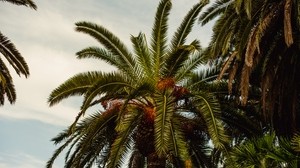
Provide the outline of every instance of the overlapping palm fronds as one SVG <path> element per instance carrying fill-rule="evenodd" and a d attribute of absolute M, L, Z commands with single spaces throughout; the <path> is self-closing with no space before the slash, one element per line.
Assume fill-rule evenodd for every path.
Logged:
<path fill-rule="evenodd" d="M 111 32 L 103 27 L 89 22 L 76 22 L 76 30 L 89 35 L 96 39 L 105 48 L 89 47 L 77 53 L 78 58 L 95 58 L 105 61 L 117 69 L 113 72 L 108 73 L 98 72 L 90 72 L 78 74 L 65 82 L 52 92 L 48 100 L 51 106 L 65 99 L 75 95 L 83 96 L 84 100 L 77 118 L 70 128 L 64 134 L 64 141 L 60 138 L 55 138 L 54 142 L 63 144 L 48 163 L 47 167 L 51 167 L 58 154 L 69 145 L 69 149 L 75 146 L 74 150 L 69 150 L 66 160 L 67 167 L 88 166 L 92 163 L 96 163 L 100 167 L 121 167 L 129 156 L 129 165 L 133 166 L 140 165 L 184 165 L 188 167 L 193 165 L 210 165 L 208 157 L 204 157 L 209 153 L 207 146 L 210 136 L 217 148 L 221 149 L 225 147 L 228 142 L 228 137 L 225 132 L 220 114 L 219 104 L 215 95 L 206 93 L 209 87 L 200 88 L 202 84 L 206 86 L 214 83 L 217 76 L 215 74 L 209 81 L 202 77 L 202 71 L 196 73 L 196 69 L 204 60 L 201 53 L 201 48 L 197 39 L 186 45 L 186 39 L 201 9 L 206 3 L 201 2 L 193 6 L 171 39 L 171 44 L 167 45 L 168 16 L 171 9 L 171 0 L 162 0 L 158 6 L 152 31 L 152 35 L 149 45 L 145 35 L 141 33 L 137 36 L 130 36 L 133 44 L 133 53 L 129 52 L 125 45 Z M 79 121 L 88 108 L 96 104 L 102 104 L 103 108 L 102 112 L 92 115 L 93 121 L 89 124 L 84 125 Z M 110 118 L 111 124 L 103 122 L 102 118 L 106 117 L 113 110 L 114 117 Z M 107 133 L 101 130 L 112 130 L 111 139 L 105 138 L 101 140 L 102 135 Z M 202 79 L 202 83 L 191 86 L 188 84 L 195 78 Z M 106 144 L 92 149 L 97 143 Z M 197 124 L 194 120 L 202 122 Z M 136 158 L 141 159 L 139 163 Z"/>
<path fill-rule="evenodd" d="M 278 134 L 291 137 L 300 127 L 299 107 L 300 83 L 300 78 L 298 77 L 300 64 L 299 56 L 299 38 L 297 35 L 299 31 L 299 2 L 288 0 L 271 1 L 265 0 L 261 1 L 255 0 L 218 0 L 210 7 L 203 14 L 200 18 L 203 24 L 212 19 L 216 19 L 212 40 L 205 54 L 210 58 L 223 57 L 228 58 L 227 64 L 224 64 L 224 72 L 228 73 L 229 90 L 231 91 L 233 84 L 238 85 L 236 92 L 240 98 L 241 105 L 246 105 L 253 100 L 249 97 L 249 92 L 254 88 L 259 87 L 261 91 L 261 97 L 262 113 L 265 119 L 272 122 Z"/>

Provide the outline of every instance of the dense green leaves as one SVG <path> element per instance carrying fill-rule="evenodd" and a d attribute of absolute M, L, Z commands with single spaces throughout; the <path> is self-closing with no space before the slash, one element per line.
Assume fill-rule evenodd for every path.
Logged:
<path fill-rule="evenodd" d="M 79 113 L 74 122 L 67 131 L 62 133 L 53 141 L 60 143 L 65 140 L 65 144 L 54 153 L 53 157 L 48 163 L 49 168 L 58 154 L 69 145 L 66 161 L 66 167 L 81 167 L 88 166 L 94 163 L 101 167 L 122 167 L 130 155 L 130 165 L 144 165 L 136 162 L 137 158 L 147 161 L 147 164 L 158 164 L 150 162 L 161 161 L 159 164 L 190 167 L 194 164 L 199 165 L 208 165 L 205 160 L 199 157 L 205 157 L 209 152 L 205 151 L 208 137 L 212 137 L 214 145 L 219 148 L 226 146 L 227 141 L 224 131 L 224 125 L 220 120 L 220 112 L 219 105 L 213 94 L 207 93 L 209 87 L 201 88 L 199 84 L 190 87 L 185 85 L 195 77 L 208 85 L 212 84 L 212 91 L 214 82 L 213 77 L 207 83 L 205 78 L 210 75 L 203 75 L 204 71 L 196 71 L 204 59 L 200 52 L 201 48 L 198 40 L 194 40 L 189 44 L 184 44 L 190 32 L 198 14 L 205 3 L 198 3 L 191 8 L 172 38 L 171 44 L 167 45 L 168 16 L 171 9 L 171 0 L 162 0 L 158 6 L 149 46 L 145 36 L 142 32 L 136 36 L 131 36 L 131 41 L 133 45 L 133 53 L 129 52 L 123 43 L 112 33 L 102 26 L 87 22 L 76 22 L 76 30 L 89 35 L 96 39 L 104 48 L 89 47 L 77 52 L 78 58 L 95 58 L 106 62 L 116 68 L 111 72 L 107 73 L 101 72 L 87 72 L 76 75 L 65 82 L 52 92 L 48 100 L 51 106 L 71 96 L 79 95 L 83 97 L 83 102 Z M 86 121 L 82 125 L 80 119 L 89 108 L 98 104 L 102 105 L 103 112 L 92 115 L 96 118 L 100 120 Z M 113 112 L 107 123 L 100 119 Z M 202 122 L 197 127 L 194 118 L 188 116 L 194 116 Z M 114 135 L 108 136 L 106 130 L 111 130 Z M 194 153 L 198 154 L 194 157 L 190 157 Z M 193 121 L 192 126 L 188 121 Z M 188 113 L 187 117 L 182 113 Z M 199 141 L 201 145 L 195 145 Z M 198 129 L 191 129 L 193 127 Z"/>
<path fill-rule="evenodd" d="M 171 122 L 173 114 L 175 110 L 173 97 L 171 95 L 170 91 L 166 90 L 165 92 L 161 93 L 156 93 L 155 97 L 154 98 L 156 105 L 156 115 L 154 123 L 154 127 L 155 145 L 156 151 L 159 156 L 163 156 L 167 154 L 168 150 L 168 145 L 170 141 L 171 135 Z"/>

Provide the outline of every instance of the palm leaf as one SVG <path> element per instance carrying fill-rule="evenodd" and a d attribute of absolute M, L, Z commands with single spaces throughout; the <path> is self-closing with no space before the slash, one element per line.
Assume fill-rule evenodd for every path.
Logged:
<path fill-rule="evenodd" d="M 13 80 L 10 74 L 8 69 L 2 59 L 0 57 L 0 105 L 4 105 L 5 95 L 11 104 L 15 102 L 16 100 L 16 93 L 15 88 L 13 82 Z"/>
<path fill-rule="evenodd" d="M 92 87 L 96 80 L 103 78 L 104 74 L 100 72 L 92 71 L 94 72 L 81 73 L 76 75 L 69 79 L 58 87 L 52 91 L 48 99 L 48 101 L 50 104 L 50 106 L 52 106 L 58 103 L 62 100 L 71 96 L 77 95 L 81 95 L 85 94 L 88 90 L 88 89 Z"/>
<path fill-rule="evenodd" d="M 24 59 L 11 41 L 0 32 L 0 52 L 7 60 L 14 69 L 18 75 L 23 74 L 26 78 L 29 74 L 29 69 L 27 64 Z"/>
<path fill-rule="evenodd" d="M 106 73 L 102 75 L 101 78 L 97 79 L 89 89 L 85 94 L 83 103 L 81 107 L 81 113 L 84 114 L 86 110 L 90 107 L 91 103 L 97 95 L 99 95 L 109 93 L 114 93 L 115 95 L 123 91 L 126 87 L 131 88 L 132 86 L 126 79 L 124 75 L 119 73 Z"/>
<path fill-rule="evenodd" d="M 117 126 L 117 130 L 116 130 L 118 134 L 117 137 L 112 145 L 112 146 L 109 157 L 109 161 L 107 165 L 108 168 L 114 168 L 121 167 L 121 166 L 126 158 L 126 154 L 128 153 L 131 148 L 132 137 L 134 128 L 136 127 L 139 116 L 139 111 L 135 110 L 131 110 L 131 111 L 122 116 L 121 121 Z"/>
<path fill-rule="evenodd" d="M 195 98 L 194 103 L 196 103 L 196 108 L 197 108 L 200 115 L 202 116 L 206 123 L 208 131 L 213 143 L 216 148 L 224 149 L 229 140 L 229 138 L 226 134 L 224 128 L 224 126 L 221 120 L 221 111 L 220 106 L 217 99 L 216 99 L 214 95 L 213 95 L 209 93 L 199 92 L 195 94 Z"/>
<path fill-rule="evenodd" d="M 163 62 L 163 58 L 165 53 L 166 47 L 167 27 L 167 23 L 168 17 L 171 7 L 171 1 L 169 0 L 162 0 L 159 5 L 156 13 L 154 25 L 152 31 L 151 50 L 153 57 L 152 57 L 154 65 L 154 72 L 155 74 L 159 74 L 160 68 Z"/>
<path fill-rule="evenodd" d="M 183 66 L 185 62 L 189 57 L 192 52 L 199 49 L 200 48 L 199 44 L 200 43 L 196 40 L 189 45 L 181 46 L 176 49 L 176 51 L 166 58 L 165 63 L 165 67 L 162 72 L 162 73 L 164 76 L 165 77 L 174 77 L 177 73 Z"/>
<path fill-rule="evenodd" d="M 186 38 L 191 31 L 197 16 L 198 16 L 201 10 L 206 4 L 207 3 L 201 2 L 200 2 L 193 6 L 193 7 L 187 14 L 183 20 L 180 26 L 175 33 L 171 41 L 172 46 L 171 44 L 170 54 L 174 53 L 177 49 L 177 47 L 179 47 L 185 43 L 186 39 Z"/>
<path fill-rule="evenodd" d="M 182 128 L 182 124 L 180 118 L 175 115 L 174 116 L 172 120 L 171 129 L 171 135 L 172 147 L 169 148 L 173 149 L 175 157 L 177 157 L 185 161 L 190 159 L 190 153 L 189 155 L 188 145 L 185 137 L 184 136 Z"/>
<path fill-rule="evenodd" d="M 2 1 L 11 3 L 17 5 L 21 5 L 32 8 L 36 10 L 37 8 L 36 4 L 31 0 L 0 0 Z"/>
<path fill-rule="evenodd" d="M 135 65 L 135 62 L 131 54 L 126 47 L 119 39 L 119 38 L 105 28 L 101 26 L 92 23 L 86 22 L 77 22 L 76 25 L 76 31 L 85 33 L 93 37 L 94 38 L 103 45 L 114 55 L 115 55 L 118 60 L 118 62 L 122 63 L 124 67 L 128 70 L 132 70 Z"/>
<path fill-rule="evenodd" d="M 139 33 L 139 34 L 137 37 L 131 36 L 131 41 L 132 41 L 135 53 L 135 55 L 139 64 L 136 65 L 141 66 L 143 72 L 144 71 L 147 75 L 148 76 L 153 76 L 153 68 L 152 70 L 153 64 L 152 60 L 153 61 L 150 57 L 151 57 L 149 49 L 147 43 L 145 35 L 143 33 Z"/>
<path fill-rule="evenodd" d="M 218 0 L 214 2 L 214 3 L 211 7 L 207 8 L 206 11 L 201 14 L 199 18 L 199 21 L 201 21 L 201 24 L 204 25 L 218 16 L 226 10 L 228 6 L 229 6 L 235 1 L 231 0 Z"/>
<path fill-rule="evenodd" d="M 284 37 L 286 45 L 289 47 L 294 43 L 293 36 L 292 23 L 291 19 L 292 7 L 292 3 L 294 3 L 290 0 L 286 0 L 285 2 L 284 9 Z"/>
<path fill-rule="evenodd" d="M 64 149 L 68 146 L 69 146 L 69 144 L 73 142 L 75 138 L 79 139 L 78 136 L 78 134 L 74 134 L 70 136 L 69 135 L 67 130 L 64 131 L 57 136 L 57 137 L 52 139 L 52 142 L 53 140 L 55 144 L 60 143 L 62 139 L 66 139 L 67 138 L 66 142 L 57 149 L 55 151 L 52 156 L 48 161 L 46 167 L 48 168 L 52 168 L 53 164 L 55 160 Z M 75 141 L 76 143 L 76 140 Z"/>
<path fill-rule="evenodd" d="M 112 108 L 114 109 L 108 109 L 105 111 L 100 113 L 96 113 L 85 119 L 80 123 L 79 122 L 78 126 L 74 129 L 83 128 L 82 134 L 84 134 L 85 135 L 81 138 L 79 143 L 77 144 L 80 149 L 78 153 L 74 159 L 76 163 L 76 161 L 85 160 L 86 162 L 89 161 L 89 156 L 92 151 L 93 155 L 98 155 L 102 149 L 105 149 L 105 147 L 112 143 L 115 132 L 114 130 L 115 126 L 115 124 L 114 123 L 117 117 L 117 113 L 120 111 L 116 108 Z M 87 158 L 83 159 L 81 159 L 85 157 Z"/>
<path fill-rule="evenodd" d="M 252 18 L 252 1 L 246 1 L 248 0 L 244 1 L 244 8 L 246 12 L 247 16 L 249 20 Z"/>
<path fill-rule="evenodd" d="M 115 67 L 119 69 L 120 70 L 125 70 L 123 64 L 119 62 L 119 61 L 116 57 L 116 56 L 104 49 L 97 47 L 88 47 L 76 53 L 77 57 L 77 58 L 81 59 L 86 58 L 93 58 L 102 60 Z"/>
<path fill-rule="evenodd" d="M 219 67 L 215 66 L 211 66 L 200 70 L 197 72 L 192 73 L 184 85 L 188 88 L 192 90 L 199 90 L 199 89 L 203 90 L 206 88 L 203 86 L 207 86 L 212 84 L 214 84 L 210 82 L 216 82 L 217 76 L 218 78 L 219 71 Z"/>
<path fill-rule="evenodd" d="M 175 76 L 176 80 L 179 82 L 184 78 L 185 78 L 191 75 L 193 71 L 194 70 L 199 67 L 199 65 L 203 63 L 205 58 L 203 56 L 200 52 L 196 52 L 198 53 L 191 54 L 189 58 L 184 62 L 182 66 L 177 72 Z"/>
<path fill-rule="evenodd" d="M 294 150 L 298 152 L 300 152 L 300 134 L 298 133 L 294 135 L 291 141 L 291 145 Z"/>
<path fill-rule="evenodd" d="M 165 156 L 168 151 L 168 147 L 170 142 L 171 132 L 171 121 L 173 114 L 175 110 L 174 102 L 174 98 L 171 95 L 170 91 L 167 90 L 163 92 L 165 93 L 156 93 L 155 96 L 156 105 L 157 109 L 156 110 L 156 114 L 154 122 L 154 127 L 155 147 L 156 151 L 159 157 L 160 156 Z"/>

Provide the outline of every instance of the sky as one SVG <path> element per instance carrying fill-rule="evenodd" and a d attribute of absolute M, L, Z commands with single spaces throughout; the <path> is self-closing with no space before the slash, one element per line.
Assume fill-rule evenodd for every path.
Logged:
<path fill-rule="evenodd" d="M 11 68 L 17 93 L 17 101 L 14 105 L 10 105 L 7 100 L 5 105 L 0 107 L 0 168 L 36 168 L 45 167 L 46 163 L 56 148 L 50 140 L 62 130 L 72 123 L 78 112 L 81 104 L 81 97 L 75 97 L 64 100 L 57 105 L 50 107 L 47 102 L 48 97 L 52 90 L 59 86 L 63 82 L 77 73 L 96 70 L 107 72 L 113 70 L 110 66 L 99 60 L 85 59 L 87 60 L 80 60 L 76 59 L 75 53 L 86 47 L 99 45 L 95 40 L 86 34 L 80 33 L 74 31 L 75 23 L 81 21 L 89 21 L 103 26 L 118 36 L 131 50 L 130 35 L 136 35 L 140 32 L 145 33 L 149 40 L 156 10 L 159 0 L 84 0 L 50 0 L 34 0 L 38 8 L 36 11 L 22 6 L 18 6 L 2 1 L 0 3 L 0 31 L 12 41 L 23 56 L 28 64 L 30 69 L 30 74 L 29 78 L 21 77 L 17 76 Z M 173 0 L 173 3 L 169 18 L 169 31 L 170 35 L 175 31 L 188 11 L 198 0 Z M 211 23 L 203 27 L 196 23 L 190 37 L 192 39 L 199 39 L 204 48 L 208 44 L 211 34 Z M 63 167 L 63 156 L 53 166 L 58 168 Z"/>

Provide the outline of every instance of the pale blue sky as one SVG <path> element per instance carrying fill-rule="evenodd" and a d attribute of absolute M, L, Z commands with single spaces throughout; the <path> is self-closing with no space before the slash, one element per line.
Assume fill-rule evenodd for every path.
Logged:
<path fill-rule="evenodd" d="M 149 37 L 153 23 L 155 13 L 159 0 L 84 0 L 35 0 L 38 7 L 37 11 L 25 7 L 17 6 L 4 2 L 0 2 L 0 31 L 12 41 L 25 58 L 29 66 L 31 75 L 28 79 L 20 78 L 13 74 L 17 92 L 17 102 L 14 106 L 7 104 L 4 106 L 0 107 L 0 134 L 1 138 L 0 149 L 0 168 L 37 168 L 44 167 L 48 158 L 50 157 L 55 148 L 50 139 L 71 123 L 76 115 L 81 104 L 80 98 L 71 98 L 51 108 L 47 106 L 47 99 L 51 91 L 68 78 L 80 72 L 91 70 L 111 71 L 111 68 L 103 62 L 91 60 L 78 60 L 74 57 L 76 52 L 88 46 L 98 45 L 96 41 L 85 34 L 74 32 L 74 23 L 78 21 L 90 21 L 102 25 L 114 33 L 125 43 L 131 48 L 130 38 L 130 34 L 136 35 L 141 31 L 145 33 Z M 169 22 L 170 34 L 178 27 L 182 19 L 188 11 L 199 0 L 174 0 Z M 211 25 L 203 27 L 196 25 L 193 31 L 193 39 L 198 38 L 204 46 L 209 42 L 211 31 Z M 54 164 L 57 168 L 62 167 L 62 160 Z"/>

